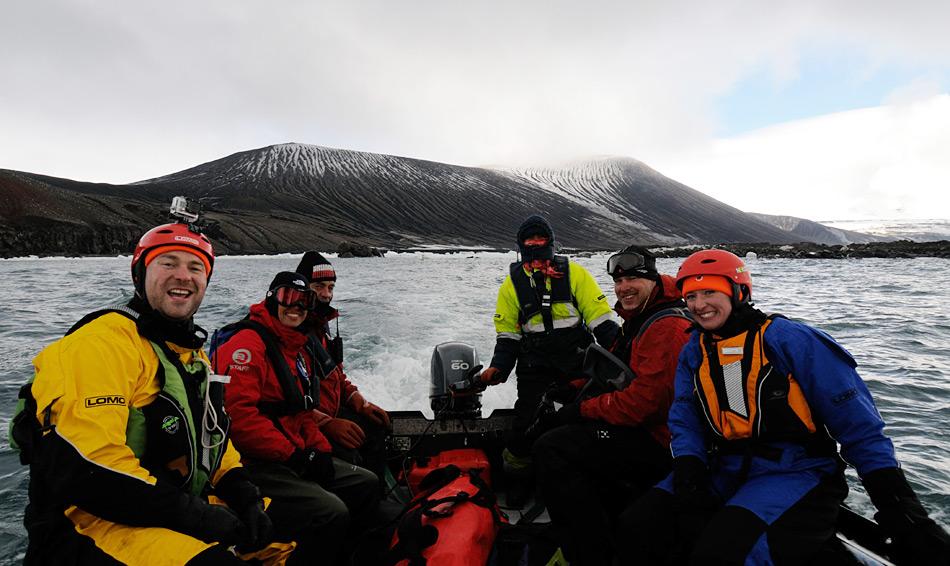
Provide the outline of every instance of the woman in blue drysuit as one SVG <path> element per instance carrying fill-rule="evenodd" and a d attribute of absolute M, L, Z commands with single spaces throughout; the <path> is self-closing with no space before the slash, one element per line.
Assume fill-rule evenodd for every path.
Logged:
<path fill-rule="evenodd" d="M 833 540 L 840 505 L 849 491 L 843 475 L 844 461 L 854 466 L 878 512 L 875 519 L 893 542 L 893 555 L 907 564 L 950 564 L 950 537 L 927 514 L 903 475 L 891 441 L 883 434 L 884 423 L 849 353 L 824 332 L 777 315 L 768 316 L 751 306 L 752 279 L 746 267 L 737 256 L 722 250 L 696 251 L 680 267 L 676 281 L 696 322 L 696 329 L 681 353 L 675 381 L 675 397 L 669 416 L 674 461 L 672 474 L 631 506 L 624 514 L 620 539 L 630 545 L 626 555 L 642 557 L 641 564 L 808 564 L 836 562 Z"/>

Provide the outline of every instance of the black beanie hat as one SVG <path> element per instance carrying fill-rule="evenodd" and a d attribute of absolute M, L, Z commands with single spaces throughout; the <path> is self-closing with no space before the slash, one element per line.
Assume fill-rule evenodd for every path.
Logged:
<path fill-rule="evenodd" d="M 277 316 L 277 304 L 274 291 L 281 287 L 287 287 L 304 292 L 309 292 L 309 280 L 306 276 L 296 272 L 284 271 L 277 274 L 269 285 L 265 300 L 265 305 L 267 309 L 273 316 Z"/>
<path fill-rule="evenodd" d="M 336 275 L 335 270 L 328 260 L 321 254 L 315 251 L 306 251 L 296 269 L 296 272 L 306 276 L 310 282 L 327 281 L 336 281 Z"/>
<path fill-rule="evenodd" d="M 539 215 L 532 215 L 525 219 L 519 228 L 517 235 L 519 250 L 523 261 L 529 261 L 537 259 L 553 259 L 555 242 L 553 230 L 545 218 Z M 542 236 L 548 238 L 548 245 L 541 247 L 528 247 L 524 245 L 524 241 L 531 236 Z"/>
<path fill-rule="evenodd" d="M 553 230 L 545 218 L 539 215 L 532 215 L 525 219 L 519 228 L 517 236 L 519 246 L 523 244 L 524 240 L 531 236 L 543 236 L 548 238 L 553 246 L 554 238 Z"/>

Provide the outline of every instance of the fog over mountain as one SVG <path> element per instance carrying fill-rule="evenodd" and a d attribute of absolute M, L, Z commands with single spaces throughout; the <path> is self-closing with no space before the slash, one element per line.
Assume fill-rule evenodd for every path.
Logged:
<path fill-rule="evenodd" d="M 809 220 L 790 216 L 781 216 L 756 213 L 749 213 L 751 216 L 798 236 L 801 241 L 806 241 L 829 245 L 843 245 L 854 243 L 886 242 L 895 240 L 898 238 L 882 235 L 875 235 L 833 227 Z"/>
<path fill-rule="evenodd" d="M 723 242 L 781 242 L 816 241 L 815 237 L 786 231 L 754 215 L 747 214 L 666 177 L 634 158 L 603 158 L 576 163 L 561 168 L 529 169 L 497 169 L 462 167 L 423 160 L 290 143 L 241 152 L 179 172 L 126 185 L 81 182 L 16 171 L 0 170 L 0 196 L 7 204 L 0 213 L 0 255 L 36 254 L 101 254 L 128 253 L 136 238 L 147 228 L 165 220 L 168 203 L 177 194 L 202 201 L 209 234 L 220 253 L 267 253 L 299 251 L 311 248 L 333 250 L 342 240 L 395 249 L 424 246 L 513 248 L 516 229 L 525 217 L 536 212 L 548 217 L 562 246 L 585 249 L 612 249 L 634 242 L 650 245 L 709 244 Z"/>

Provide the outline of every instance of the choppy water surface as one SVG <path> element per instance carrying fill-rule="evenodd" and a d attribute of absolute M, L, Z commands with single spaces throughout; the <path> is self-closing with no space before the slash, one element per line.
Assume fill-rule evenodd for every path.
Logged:
<path fill-rule="evenodd" d="M 874 395 L 911 482 L 932 514 L 946 527 L 950 521 L 950 403 L 950 260 L 918 259 L 799 260 L 750 260 L 755 295 L 762 310 L 782 313 L 828 331 L 858 358 L 860 372 Z M 431 349 L 442 341 L 457 340 L 475 344 L 484 363 L 490 358 L 495 335 L 491 323 L 497 289 L 515 255 L 491 253 L 433 254 L 392 254 L 382 259 L 334 259 L 339 278 L 334 304 L 343 311 L 339 328 L 346 341 L 347 373 L 368 398 L 388 409 L 428 409 L 428 374 Z M 4 316 L 0 318 L 0 423 L 5 431 L 15 403 L 17 388 L 31 376 L 31 360 L 42 347 L 59 337 L 81 316 L 97 308 L 128 300 L 131 290 L 127 258 L 0 260 L 0 288 Z M 298 256 L 224 257 L 219 259 L 198 322 L 209 331 L 243 316 L 248 304 L 261 300 L 270 280 L 277 271 L 295 269 Z M 21 561 L 26 538 L 21 523 L 26 496 L 26 472 L 5 442 L 0 450 L 0 564 Z M 487 410 L 512 405 L 515 395 L 514 380 L 486 391 L 483 401 Z M 590 269 L 610 297 L 613 288 L 604 270 L 606 255 L 575 259 Z M 859 486 L 854 486 L 850 501 L 865 514 L 873 512 Z M 659 260 L 660 270 L 674 274 L 680 260 Z"/>

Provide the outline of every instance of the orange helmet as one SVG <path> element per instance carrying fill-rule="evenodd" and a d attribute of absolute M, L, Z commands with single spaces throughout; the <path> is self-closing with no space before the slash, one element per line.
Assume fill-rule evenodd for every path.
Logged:
<path fill-rule="evenodd" d="M 133 280 L 138 287 L 143 277 L 146 262 L 150 260 L 151 252 L 156 251 L 160 248 L 170 251 L 179 250 L 193 253 L 203 260 L 207 268 L 207 276 L 210 280 L 215 258 L 211 242 L 206 236 L 184 223 L 171 223 L 153 227 L 141 237 L 135 248 L 131 263 L 131 269 Z"/>
<path fill-rule="evenodd" d="M 724 250 L 712 249 L 695 252 L 688 257 L 681 265 L 677 273 L 676 280 L 677 287 L 682 290 L 684 281 L 691 277 L 715 275 L 725 277 L 734 287 L 733 298 L 739 302 L 746 302 L 751 298 L 752 286 L 751 276 L 743 261 L 736 255 Z"/>

